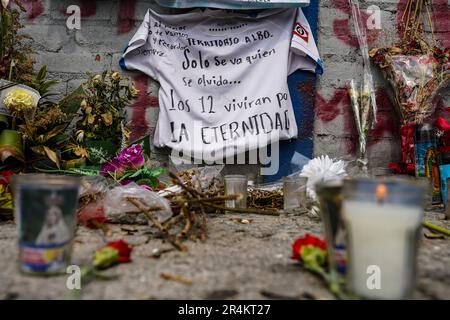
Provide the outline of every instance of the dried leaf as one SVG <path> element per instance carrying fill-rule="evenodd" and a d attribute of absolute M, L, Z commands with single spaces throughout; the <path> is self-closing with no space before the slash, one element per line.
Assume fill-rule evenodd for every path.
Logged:
<path fill-rule="evenodd" d="M 9 1 L 10 0 L 1 0 L 2 5 L 5 10 L 8 6 L 9 2 Z"/>
<path fill-rule="evenodd" d="M 19 161 L 24 162 L 24 158 L 22 152 L 17 149 L 17 148 L 9 146 L 2 146 L 4 147 L 0 147 L 0 158 L 2 162 L 4 162 L 9 158 L 11 157 L 16 159 Z"/>
<path fill-rule="evenodd" d="M 164 280 L 178 282 L 187 285 L 192 285 L 193 283 L 193 281 L 184 277 L 179 275 L 175 275 L 164 273 L 162 273 L 161 276 Z"/>
<path fill-rule="evenodd" d="M 61 133 L 66 129 L 67 125 L 68 124 L 63 124 L 55 127 L 44 135 L 43 140 L 43 142 L 45 142 L 51 139 Z"/>
<path fill-rule="evenodd" d="M 113 121 L 113 117 L 111 113 L 110 112 L 106 112 L 108 113 L 105 113 L 101 115 L 105 124 L 108 126 L 112 125 Z"/>
<path fill-rule="evenodd" d="M 46 155 L 50 160 L 56 164 L 59 169 L 60 167 L 60 163 L 59 159 L 57 155 L 54 151 L 49 148 L 45 146 L 43 146 L 44 151 Z"/>

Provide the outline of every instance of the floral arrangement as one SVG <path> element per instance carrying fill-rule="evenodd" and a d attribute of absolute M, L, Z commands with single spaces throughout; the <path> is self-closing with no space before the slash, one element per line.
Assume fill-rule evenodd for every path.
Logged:
<path fill-rule="evenodd" d="M 145 166 L 146 160 L 143 151 L 143 147 L 139 144 L 135 144 L 120 151 L 118 155 L 101 166 L 101 171 L 100 175 L 107 177 L 111 177 L 123 185 L 125 185 L 133 181 L 140 185 L 143 185 L 152 190 L 161 187 L 158 177 L 166 171 L 162 168 L 150 169 Z"/>
<path fill-rule="evenodd" d="M 371 50 L 371 56 L 374 61 L 381 69 L 385 77 L 391 85 L 394 91 L 394 95 L 399 112 L 402 117 L 404 124 L 410 124 L 421 123 L 432 115 L 435 109 L 434 98 L 442 88 L 448 85 L 450 78 L 450 47 L 443 50 L 437 47 L 431 47 L 423 41 L 418 41 L 398 46 Z"/>
<path fill-rule="evenodd" d="M 126 146 L 130 132 L 126 127 L 125 118 L 125 109 L 138 94 L 137 90 L 128 78 L 122 78 L 118 72 L 105 72 L 100 75 L 90 75 L 87 81 L 81 86 L 83 93 L 83 99 L 80 105 L 80 111 L 81 115 L 76 123 L 76 131 L 75 138 L 77 145 L 87 151 L 84 156 L 94 163 L 98 163 L 104 156 L 109 157 L 115 155 L 118 150 Z"/>
<path fill-rule="evenodd" d="M 155 190 L 161 187 L 158 177 L 163 173 L 165 169 L 152 167 L 148 162 L 149 146 L 144 143 L 135 143 L 130 146 L 130 132 L 126 119 L 126 109 L 137 95 L 138 91 L 129 78 L 123 77 L 118 71 L 106 71 L 101 74 L 88 74 L 87 80 L 78 88 L 65 97 L 60 97 L 52 91 L 57 81 L 47 79 L 47 70 L 45 65 L 34 75 L 32 61 L 29 57 L 31 51 L 22 41 L 28 37 L 20 35 L 20 13 L 25 10 L 18 0 L 7 1 L 3 0 L 0 9 L 0 104 L 3 108 L 0 117 L 0 169 L 9 172 L 40 172 L 94 176 L 103 176 L 123 185 L 134 182 L 148 189 Z M 10 210 L 12 197 L 7 184 L 0 184 L 0 210 L 4 208 Z M 95 224 L 101 225 L 102 217 L 98 217 Z M 85 223 L 92 224 L 92 220 Z"/>
<path fill-rule="evenodd" d="M 403 118 L 404 124 L 409 124 L 421 123 L 433 113 L 435 108 L 433 101 L 439 90 L 448 85 L 450 78 L 450 48 L 442 49 L 434 37 L 433 27 L 430 14 L 432 4 L 430 1 L 408 0 L 401 19 L 403 33 L 400 42 L 390 47 L 375 48 L 370 51 L 370 58 L 378 65 L 393 89 L 398 109 Z M 431 30 L 432 41 L 427 40 L 424 30 L 424 22 L 425 18 Z"/>
<path fill-rule="evenodd" d="M 386 80 L 390 83 L 394 93 L 397 109 L 402 118 L 403 123 L 400 129 L 401 139 L 401 153 L 402 162 L 398 164 L 390 164 L 390 168 L 400 173 L 414 174 L 415 166 L 413 126 L 428 120 L 435 112 L 435 98 L 441 89 L 447 86 L 450 81 L 450 48 L 442 49 L 434 37 L 433 26 L 430 14 L 432 5 L 431 1 L 413 0 L 407 0 L 401 20 L 401 28 L 403 33 L 399 42 L 392 46 L 372 49 L 369 54 L 375 64 L 379 66 Z M 426 35 L 424 26 L 425 20 L 431 30 L 431 42 Z"/>
<path fill-rule="evenodd" d="M 146 164 L 148 163 L 148 159 L 145 154 L 143 144 L 133 144 L 132 146 L 126 147 L 122 150 L 113 158 L 109 160 L 105 159 L 100 166 L 81 166 L 74 168 L 70 168 L 62 170 L 44 170 L 42 171 L 66 174 L 90 176 L 101 176 L 111 178 L 119 184 L 124 185 L 134 182 L 150 190 L 155 190 L 164 188 L 164 184 L 159 181 L 158 177 L 167 171 L 166 169 L 161 167 L 151 168 L 151 166 Z"/>

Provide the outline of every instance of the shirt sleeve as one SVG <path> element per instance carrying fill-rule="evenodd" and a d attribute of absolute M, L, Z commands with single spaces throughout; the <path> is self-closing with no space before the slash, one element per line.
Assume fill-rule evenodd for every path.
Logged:
<path fill-rule="evenodd" d="M 158 58 L 164 55 L 160 48 L 153 48 L 150 35 L 153 33 L 152 28 L 152 23 L 149 9 L 140 27 L 129 43 L 120 61 L 121 68 L 127 70 L 138 70 L 157 80 L 158 80 Z"/>
<path fill-rule="evenodd" d="M 301 9 L 298 9 L 296 18 L 294 24 L 292 35 L 291 46 L 289 57 L 289 75 L 300 69 L 322 74 L 323 70 L 321 61 L 314 37 L 309 24 Z"/>

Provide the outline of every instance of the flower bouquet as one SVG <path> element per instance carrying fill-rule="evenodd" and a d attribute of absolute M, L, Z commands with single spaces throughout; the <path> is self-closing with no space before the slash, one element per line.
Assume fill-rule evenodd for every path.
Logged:
<path fill-rule="evenodd" d="M 367 139 L 369 130 L 372 126 L 374 118 L 373 108 L 371 108 L 370 95 L 370 89 L 367 85 L 367 82 L 360 90 L 357 86 L 355 81 L 351 79 L 349 92 L 351 105 L 353 112 L 359 138 L 359 153 L 357 162 L 363 174 L 367 173 L 368 158 L 367 151 Z"/>
<path fill-rule="evenodd" d="M 125 121 L 125 109 L 136 96 L 138 92 L 137 90 L 128 78 L 122 78 L 118 72 L 105 72 L 100 75 L 90 75 L 87 81 L 81 86 L 83 99 L 80 104 L 80 117 L 76 123 L 75 144 L 74 149 L 76 156 L 88 158 L 91 163 L 97 164 L 105 155 L 109 158 L 115 155 L 117 151 L 124 148 L 128 141 L 130 132 L 127 127 Z"/>
<path fill-rule="evenodd" d="M 126 147 L 111 159 L 107 158 L 102 158 L 100 161 L 101 165 L 80 166 L 72 168 L 68 168 L 59 170 L 41 170 L 39 171 L 47 172 L 86 176 L 101 176 L 113 179 L 117 184 L 124 185 L 134 182 L 150 190 L 155 190 L 163 188 L 163 186 L 158 178 L 161 175 L 166 172 L 166 168 L 158 167 L 153 168 L 149 165 L 147 165 L 146 153 L 144 150 L 143 144 L 133 144 L 132 146 Z M 103 157 L 101 154 L 99 157 Z"/>
<path fill-rule="evenodd" d="M 370 66 L 370 62 L 368 49 L 367 38 L 358 0 L 349 0 L 352 10 L 352 16 L 357 37 L 363 61 L 363 78 L 362 85 L 358 85 L 353 78 L 350 82 L 350 87 L 349 91 L 350 99 L 359 138 L 359 153 L 357 161 L 358 167 L 360 171 L 358 174 L 367 175 L 368 169 L 368 165 L 367 142 L 369 130 L 376 121 L 377 107 L 374 86 L 373 78 Z"/>
<path fill-rule="evenodd" d="M 438 48 L 432 48 L 423 43 L 411 43 L 412 46 L 375 49 L 371 49 L 371 56 L 375 62 L 381 69 L 384 75 L 394 90 L 395 101 L 404 124 L 413 124 L 422 123 L 434 113 L 435 105 L 433 102 L 440 89 L 444 88 L 450 82 L 450 48 L 443 51 Z"/>
<path fill-rule="evenodd" d="M 397 109 L 402 118 L 403 125 L 400 130 L 402 141 L 402 163 L 398 165 L 392 163 L 391 168 L 396 168 L 403 173 L 414 173 L 414 148 L 411 148 L 411 143 L 414 139 L 413 133 L 415 124 L 421 124 L 433 115 L 436 107 L 435 99 L 440 90 L 450 83 L 450 48 L 441 49 L 434 38 L 433 27 L 430 14 L 431 2 L 418 0 L 408 0 L 402 18 L 403 35 L 399 43 L 390 47 L 372 49 L 369 54 L 375 64 L 379 66 L 384 76 L 393 88 Z M 426 17 L 431 31 L 432 41 L 427 41 L 424 30 L 424 21 Z"/>

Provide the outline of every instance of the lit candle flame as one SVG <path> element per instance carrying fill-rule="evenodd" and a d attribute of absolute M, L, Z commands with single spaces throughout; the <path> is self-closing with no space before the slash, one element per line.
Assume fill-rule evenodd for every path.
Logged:
<path fill-rule="evenodd" d="M 387 186 L 384 184 L 378 184 L 375 191 L 375 196 L 378 202 L 380 202 L 384 201 L 387 196 L 388 192 Z"/>

